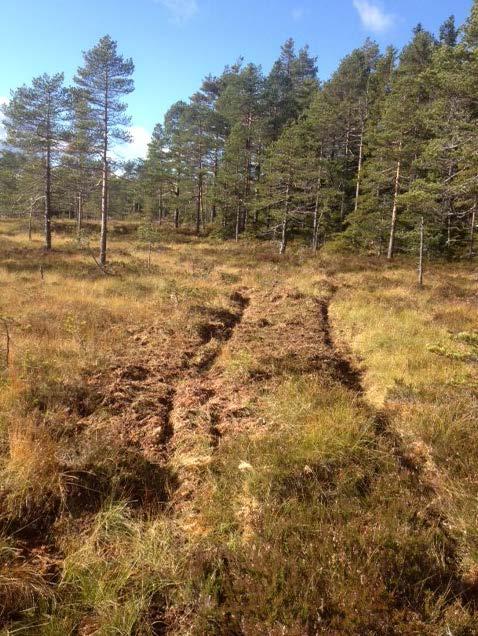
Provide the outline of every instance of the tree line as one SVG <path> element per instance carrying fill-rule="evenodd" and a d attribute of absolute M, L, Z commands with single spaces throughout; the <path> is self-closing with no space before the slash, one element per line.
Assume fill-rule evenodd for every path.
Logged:
<path fill-rule="evenodd" d="M 135 69 L 132 60 L 123 58 L 117 51 L 117 44 L 108 36 L 104 36 L 92 50 L 83 53 L 84 63 L 75 74 L 73 87 L 65 88 L 63 72 L 53 75 L 44 74 L 32 80 L 31 86 L 23 86 L 13 91 L 8 104 L 3 107 L 3 124 L 6 130 L 6 149 L 2 152 L 0 172 L 3 206 L 12 204 L 12 196 L 18 195 L 17 200 L 23 203 L 25 196 L 29 196 L 31 213 L 35 202 L 41 201 L 44 209 L 44 233 L 45 249 L 50 250 L 52 246 L 51 222 L 54 208 L 53 198 L 55 182 L 57 196 L 74 199 L 79 232 L 81 229 L 84 201 L 100 187 L 101 204 L 100 265 L 106 265 L 108 216 L 110 191 L 109 182 L 112 166 L 110 151 L 115 142 L 129 140 L 128 128 L 131 119 L 125 114 L 127 106 L 121 99 L 135 88 L 131 77 Z"/>
<path fill-rule="evenodd" d="M 269 74 L 241 58 L 218 76 L 207 76 L 191 99 L 175 103 L 154 130 L 146 159 L 126 163 L 121 172 L 112 169 L 109 151 L 112 142 L 127 139 L 124 96 L 132 90 L 133 63 L 117 54 L 116 44 L 107 36 L 85 56 L 72 89 L 63 89 L 63 76 L 44 76 L 13 92 L 11 100 L 4 110 L 8 144 L 21 152 L 3 149 L 0 159 L 1 206 L 4 210 L 16 193 L 33 192 L 41 174 L 45 214 L 45 246 L 51 246 L 52 182 L 57 212 L 68 204 L 81 229 L 83 209 L 101 210 L 102 223 L 100 261 L 106 263 L 108 203 L 114 197 L 113 213 L 141 215 L 151 224 L 169 223 L 225 239 L 248 237 L 275 240 L 283 254 L 291 238 L 307 242 L 315 252 L 328 240 L 345 249 L 364 250 L 392 259 L 396 253 L 414 253 L 425 244 L 429 256 L 474 257 L 478 187 L 478 0 L 474 0 L 469 18 L 460 28 L 450 16 L 435 36 L 418 24 L 402 51 L 390 47 L 383 51 L 371 39 L 345 57 L 329 80 L 319 81 L 317 61 L 307 46 L 297 51 L 292 38 L 285 42 Z"/>

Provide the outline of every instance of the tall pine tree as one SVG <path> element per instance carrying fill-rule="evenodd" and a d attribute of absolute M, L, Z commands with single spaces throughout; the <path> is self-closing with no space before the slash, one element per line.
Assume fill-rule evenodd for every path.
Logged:
<path fill-rule="evenodd" d="M 39 167 L 43 184 L 44 210 L 44 241 L 46 250 L 50 250 L 52 245 L 51 230 L 52 206 L 52 173 L 54 164 L 61 149 L 61 143 L 65 137 L 65 114 L 67 102 L 67 92 L 63 85 L 64 76 L 60 73 L 52 76 L 45 74 L 33 79 L 31 86 L 23 86 L 14 91 L 8 104 L 3 106 L 4 124 L 7 134 L 7 143 L 23 152 L 31 163 Z"/>
<path fill-rule="evenodd" d="M 78 69 L 74 80 L 89 105 L 95 140 L 95 149 L 101 161 L 102 171 L 101 220 L 100 253 L 100 265 L 105 266 L 107 257 L 108 205 L 108 186 L 110 171 L 110 151 L 115 142 L 126 142 L 130 140 L 130 135 L 125 128 L 130 125 L 130 118 L 125 115 L 127 107 L 122 98 L 134 90 L 134 84 L 131 78 L 134 70 L 134 65 L 132 59 L 124 59 L 117 51 L 117 43 L 108 36 L 103 36 L 95 47 L 84 53 L 84 66 Z"/>

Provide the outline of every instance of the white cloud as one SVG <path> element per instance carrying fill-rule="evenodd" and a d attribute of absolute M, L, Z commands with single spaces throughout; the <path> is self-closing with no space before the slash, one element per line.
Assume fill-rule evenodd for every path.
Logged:
<path fill-rule="evenodd" d="M 194 17 L 198 12 L 199 8 L 197 0 L 154 0 L 165 7 L 170 12 L 172 20 L 176 23 L 180 24 Z"/>
<path fill-rule="evenodd" d="M 298 8 L 293 9 L 291 13 L 292 17 L 294 21 L 299 21 L 303 18 L 304 14 L 304 9 L 300 7 L 296 7 Z"/>
<path fill-rule="evenodd" d="M 134 126 L 129 129 L 132 138 L 132 142 L 127 144 L 123 144 L 117 147 L 114 154 L 119 159 L 123 161 L 146 157 L 148 145 L 151 139 L 151 133 L 144 128 L 139 126 Z"/>
<path fill-rule="evenodd" d="M 362 23 L 364 27 L 378 33 L 383 32 L 390 28 L 394 22 L 394 16 L 385 12 L 381 7 L 370 0 L 353 0 L 353 4 L 359 14 Z"/>

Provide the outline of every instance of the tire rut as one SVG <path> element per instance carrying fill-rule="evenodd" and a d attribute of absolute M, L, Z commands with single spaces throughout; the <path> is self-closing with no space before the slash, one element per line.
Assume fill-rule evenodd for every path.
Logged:
<path fill-rule="evenodd" d="M 196 371 L 178 383 L 171 418 L 174 432 L 170 442 L 168 453 L 179 478 L 179 487 L 174 496 L 175 507 L 184 514 L 186 508 L 194 516 L 194 499 L 201 486 L 204 470 L 213 462 L 214 452 L 224 437 L 249 431 L 253 434 L 265 424 L 256 414 L 258 396 L 273 392 L 275 386 L 286 376 L 322 372 L 358 394 L 362 394 L 360 376 L 346 356 L 341 354 L 334 345 L 329 323 L 327 302 L 303 294 L 297 290 L 275 285 L 267 291 L 250 290 L 248 299 L 237 299 L 242 305 L 241 316 L 211 361 L 196 367 Z M 216 364 L 222 350 L 226 355 L 226 361 Z M 227 367 L 232 361 L 233 372 Z"/>
<path fill-rule="evenodd" d="M 222 322 L 213 324 L 204 342 L 204 347 L 193 362 L 189 371 L 176 385 L 175 396 L 170 415 L 172 428 L 172 434 L 167 447 L 167 454 L 178 478 L 178 488 L 174 495 L 174 503 L 183 510 L 187 502 L 192 502 L 195 492 L 200 486 L 202 470 L 209 464 L 221 438 L 219 409 L 215 399 L 218 393 L 213 380 L 215 363 L 241 323 L 250 301 L 247 290 L 241 290 L 233 293 L 230 298 L 235 310 L 227 316 L 222 314 Z"/>
<path fill-rule="evenodd" d="M 329 315 L 329 308 L 332 298 L 332 296 L 325 300 L 321 299 L 317 301 L 324 331 L 324 342 L 331 353 L 331 362 L 334 368 L 334 373 L 336 377 L 346 388 L 350 389 L 358 394 L 363 395 L 364 391 L 362 384 L 362 373 L 343 352 L 338 349 L 333 338 Z"/>

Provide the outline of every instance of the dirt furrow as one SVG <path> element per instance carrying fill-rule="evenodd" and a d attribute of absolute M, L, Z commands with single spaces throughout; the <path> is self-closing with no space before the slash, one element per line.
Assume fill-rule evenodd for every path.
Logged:
<path fill-rule="evenodd" d="M 229 309 L 217 309 L 206 307 L 194 307 L 199 321 L 191 327 L 192 332 L 189 337 L 184 333 L 168 333 L 158 324 L 131 334 L 131 342 L 125 349 L 124 356 L 108 369 L 88 379 L 88 392 L 101 396 L 96 408 L 80 421 L 79 425 L 85 437 L 101 435 L 115 443 L 138 449 L 150 462 L 162 464 L 168 460 L 167 445 L 173 433 L 171 414 L 176 399 L 177 385 L 189 376 L 195 376 L 206 371 L 220 351 L 221 343 L 228 339 L 236 322 L 240 319 L 245 299 L 238 293 L 231 296 Z"/>
<path fill-rule="evenodd" d="M 195 515 L 195 498 L 202 485 L 204 472 L 213 460 L 215 450 L 223 438 L 246 432 L 254 435 L 261 432 L 265 424 L 258 404 L 264 396 L 270 395 L 284 377 L 320 372 L 357 392 L 361 392 L 360 376 L 345 356 L 340 355 L 332 343 L 328 318 L 327 302 L 301 293 L 297 289 L 275 287 L 265 291 L 251 290 L 241 319 L 230 334 L 221 351 L 208 366 L 199 368 L 177 384 L 171 417 L 173 432 L 169 445 L 169 457 L 180 482 L 174 497 L 176 509 L 187 516 Z"/>

